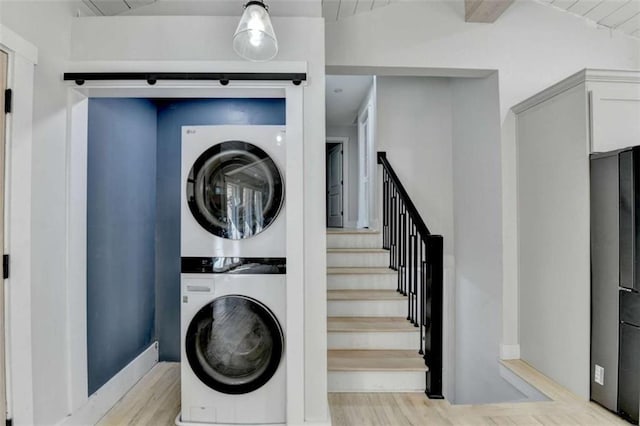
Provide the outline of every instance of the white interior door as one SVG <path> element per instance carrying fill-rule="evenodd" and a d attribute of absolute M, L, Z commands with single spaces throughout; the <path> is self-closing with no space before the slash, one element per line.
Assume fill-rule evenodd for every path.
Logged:
<path fill-rule="evenodd" d="M 0 291 L 0 424 L 5 424 L 6 420 L 6 390 L 5 367 L 5 336 L 4 332 L 5 328 L 4 319 L 4 291 Z M 6 119 L 4 111 L 0 111 L 0 116 L 0 241 L 2 244 L 2 249 L 0 249 L 0 255 L 4 255 L 4 195 L 5 179 L 4 181 Z M 5 91 L 7 87 L 8 54 L 0 50 L 0 106 L 5 106 Z"/>
<path fill-rule="evenodd" d="M 359 140 L 359 147 L 358 151 L 359 157 L 359 180 L 358 213 L 358 217 L 357 228 L 370 228 L 370 189 L 371 181 L 370 176 L 371 172 L 370 167 L 370 139 L 371 135 L 370 130 L 370 119 L 368 110 L 367 108 L 359 120 L 359 126 L 358 130 Z"/>
<path fill-rule="evenodd" d="M 327 157 L 327 227 L 343 227 L 343 150 L 343 144 L 335 144 L 329 150 Z"/>

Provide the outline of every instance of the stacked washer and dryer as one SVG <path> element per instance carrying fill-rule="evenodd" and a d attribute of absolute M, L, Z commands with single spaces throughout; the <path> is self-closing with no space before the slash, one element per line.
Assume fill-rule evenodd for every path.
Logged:
<path fill-rule="evenodd" d="M 285 126 L 190 126 L 182 128 L 181 293 L 181 423 L 236 424 L 286 424 L 285 316 L 286 312 L 286 225 L 284 208 Z"/>

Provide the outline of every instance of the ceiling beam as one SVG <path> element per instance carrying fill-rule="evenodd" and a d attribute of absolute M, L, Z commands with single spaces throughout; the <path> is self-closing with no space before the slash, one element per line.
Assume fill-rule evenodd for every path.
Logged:
<path fill-rule="evenodd" d="M 514 0 L 465 0 L 465 22 L 484 23 L 494 23 L 508 7 L 512 4 Z"/>

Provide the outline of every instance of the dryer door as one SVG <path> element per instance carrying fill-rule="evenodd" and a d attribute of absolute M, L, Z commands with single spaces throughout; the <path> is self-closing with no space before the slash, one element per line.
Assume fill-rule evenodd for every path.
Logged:
<path fill-rule="evenodd" d="M 242 394 L 251 392 L 263 386 L 276 372 L 283 354 L 284 346 L 284 337 L 281 326 L 274 315 L 265 305 L 254 299 L 239 295 L 230 295 L 218 298 L 203 307 L 192 319 L 187 330 L 185 345 L 186 353 L 189 364 L 195 374 L 204 384 L 217 391 L 228 394 Z"/>
<path fill-rule="evenodd" d="M 187 199 L 190 210 L 199 224 L 214 235 L 228 239 L 236 240 L 249 238 L 265 230 L 278 216 L 284 200 L 284 186 L 281 174 L 273 160 L 261 149 L 250 143 L 238 141 L 229 141 L 212 146 L 197 159 L 190 171 L 187 181 Z"/>

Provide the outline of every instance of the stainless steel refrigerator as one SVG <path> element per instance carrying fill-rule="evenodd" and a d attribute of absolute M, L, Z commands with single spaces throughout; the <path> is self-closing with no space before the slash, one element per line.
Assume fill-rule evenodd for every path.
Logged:
<path fill-rule="evenodd" d="M 630 149 L 603 154 L 592 155 L 591 160 L 591 386 L 591 399 L 637 424 L 640 404 L 640 146 Z"/>

